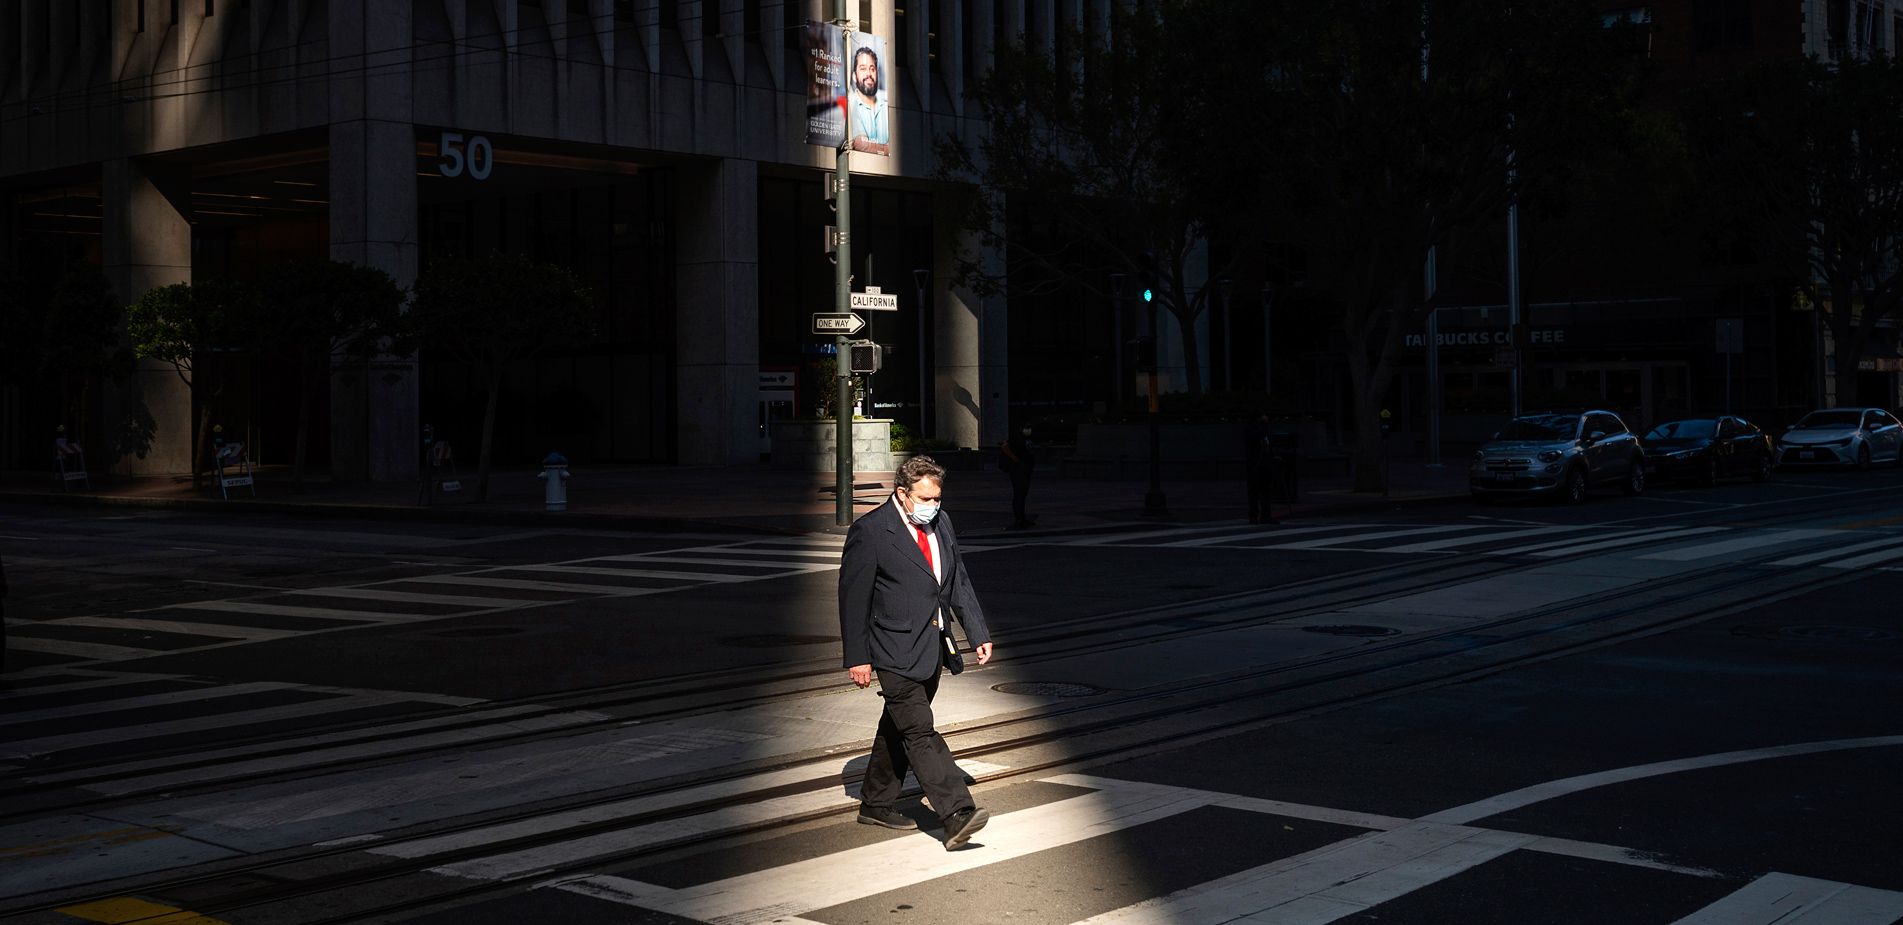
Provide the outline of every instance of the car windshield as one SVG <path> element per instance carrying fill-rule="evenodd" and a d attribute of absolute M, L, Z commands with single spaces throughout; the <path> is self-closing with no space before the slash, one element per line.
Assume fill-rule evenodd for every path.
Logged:
<path fill-rule="evenodd" d="M 1796 424 L 1793 429 L 1856 427 L 1860 425 L 1863 412 L 1855 410 L 1814 411 L 1807 415 Z"/>
<path fill-rule="evenodd" d="M 1688 420 L 1671 422 L 1659 425 L 1646 434 L 1645 440 L 1673 440 L 1709 438 L 1714 435 L 1717 421 L 1708 420 Z"/>
<path fill-rule="evenodd" d="M 1551 441 L 1572 440 L 1576 435 L 1580 418 L 1576 415 L 1532 415 L 1512 420 L 1498 436 L 1498 440 L 1515 441 Z"/>

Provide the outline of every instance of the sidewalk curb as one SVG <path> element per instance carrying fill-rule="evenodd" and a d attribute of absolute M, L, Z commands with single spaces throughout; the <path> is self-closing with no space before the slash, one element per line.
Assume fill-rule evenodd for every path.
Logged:
<path fill-rule="evenodd" d="M 1373 498 L 1339 502 L 1280 514 L 1279 518 L 1299 518 L 1402 508 L 1418 508 L 1471 502 L 1470 494 L 1462 492 L 1403 499 L 1389 499 Z"/>
<path fill-rule="evenodd" d="M 805 535 L 801 531 L 737 522 L 649 516 L 513 510 L 479 510 L 468 507 L 415 507 L 396 505 L 356 504 L 239 499 L 147 498 L 106 495 L 0 491 L 0 503 L 9 503 L 165 510 L 199 513 L 241 513 L 404 522 L 506 526 L 571 527 L 665 533 L 704 532 L 769 535 Z"/>

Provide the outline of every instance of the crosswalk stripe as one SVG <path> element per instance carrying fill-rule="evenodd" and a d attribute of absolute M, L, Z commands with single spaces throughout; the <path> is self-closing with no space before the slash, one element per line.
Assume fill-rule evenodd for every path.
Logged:
<path fill-rule="evenodd" d="M 1349 529 L 1356 525 L 1334 525 L 1328 526 L 1289 528 L 1278 528 L 1227 533 L 1218 536 L 1197 538 L 1154 544 L 1163 547 L 1197 547 L 1319 532 Z"/>
<path fill-rule="evenodd" d="M 1892 535 L 1883 538 L 1785 558 L 1769 563 L 1775 566 L 1790 566 L 1805 565 L 1853 553 L 1880 547 L 1903 547 L 1903 536 Z"/>
<path fill-rule="evenodd" d="M 584 584 L 460 575 L 439 575 L 401 579 L 405 582 L 428 583 L 480 587 L 492 587 L 506 589 L 548 591 L 566 593 L 616 595 L 648 593 L 656 589 L 612 585 Z"/>
<path fill-rule="evenodd" d="M 1841 531 L 1810 529 L 1790 529 L 1669 550 L 1637 557 L 1642 559 L 1668 561 L 1688 561 L 1718 556 L 1766 546 L 1778 545 L 1829 536 L 1841 536 Z"/>
<path fill-rule="evenodd" d="M 207 601 L 169 605 L 165 609 L 203 610 L 250 614 L 311 617 L 348 621 L 397 623 L 418 620 L 421 615 L 262 603 L 253 601 L 233 600 L 229 601 Z"/>
<path fill-rule="evenodd" d="M 659 558 L 670 558 L 672 552 L 693 553 L 703 555 L 763 556 L 782 556 L 824 560 L 828 559 L 835 560 L 841 558 L 844 550 L 801 550 L 744 546 L 724 548 L 705 548 L 689 550 L 661 551 L 647 553 L 643 555 Z"/>
<path fill-rule="evenodd" d="M 416 603 L 474 607 L 490 607 L 511 602 L 507 599 L 457 595 L 446 595 L 396 591 L 375 587 L 348 587 L 344 588 L 320 588 L 286 591 L 285 596 L 306 596 L 369 600 L 399 603 Z"/>
<path fill-rule="evenodd" d="M 743 582 L 766 576 L 744 575 L 730 575 L 714 572 L 685 572 L 643 569 L 628 569 L 605 567 L 558 565 L 502 566 L 490 571 L 503 572 L 537 572 L 689 580 L 711 583 L 730 582 Z"/>
<path fill-rule="evenodd" d="M 687 564 L 733 566 L 762 569 L 783 569 L 794 568 L 806 570 L 826 570 L 837 568 L 837 564 L 825 564 L 801 561 L 741 560 L 699 557 L 673 556 L 656 556 L 649 554 L 601 557 L 582 561 L 639 562 L 658 564 Z"/>
<path fill-rule="evenodd" d="M 299 684 L 284 682 L 252 682 L 247 683 L 199 688 L 110 700 L 74 704 L 0 716 L 0 723 L 8 725 L 29 723 L 52 719 L 65 718 L 245 695 L 267 691 L 298 688 Z"/>
<path fill-rule="evenodd" d="M 1465 536 L 1382 548 L 1378 551 L 1390 553 L 1408 553 L 1431 552 L 1496 541 L 1518 540 L 1523 538 L 1576 532 L 1591 528 L 1579 526 L 1547 526 L 1527 529 L 1488 533 L 1483 535 Z"/>
<path fill-rule="evenodd" d="M 1903 557 L 1903 548 L 1894 547 L 1841 560 L 1824 563 L 1822 567 L 1837 569 L 1847 569 L 1858 568 L 1890 561 Z"/>
<path fill-rule="evenodd" d="M 52 736 L 0 745 L 0 759 L 26 758 L 98 745 L 247 725 L 271 723 L 304 717 L 404 702 L 407 698 L 382 694 L 361 694 L 304 703 L 102 729 Z"/>
<path fill-rule="evenodd" d="M 82 616 L 46 621 L 39 625 L 56 626 L 75 626 L 171 633 L 222 638 L 255 640 L 259 641 L 300 635 L 294 631 L 232 625 L 126 617 Z"/>
<path fill-rule="evenodd" d="M 1890 925 L 1903 917 L 1903 893 L 1775 872 L 1765 875 L 1696 912 L 1677 921 L 1674 925 L 1843 925 Z"/>
<path fill-rule="evenodd" d="M 1343 536 L 1258 547 L 1265 549 L 1314 549 L 1352 542 L 1358 542 L 1402 536 L 1432 534 L 1477 529 L 1470 525 L 1457 525 L 1407 529 Z"/>
<path fill-rule="evenodd" d="M 1318 925 L 1350 916 L 1456 874 L 1538 840 L 1532 835 L 1420 822 L 1414 822 L 1394 830 L 1351 838 L 1297 857 L 1284 859 L 1166 896 L 1082 920 L 1078 925 L 1213 925 L 1265 914 L 1278 925 Z"/>
<path fill-rule="evenodd" d="M 3 702 L 41 695 L 149 682 L 180 679 L 179 675 L 137 673 L 115 673 L 109 676 L 90 678 L 86 680 L 33 686 L 20 686 L 17 682 L 10 690 L 0 691 L 0 702 Z"/>
<path fill-rule="evenodd" d="M 718 925 L 756 925 L 1043 851 L 1168 817 L 1205 805 L 1203 798 L 1168 791 L 1156 793 L 1131 789 L 1087 794 L 999 816 L 991 823 L 1011 836 L 948 853 L 935 838 L 917 837 L 878 843 L 736 877 L 676 890 L 611 876 L 598 876 L 559 884 L 559 889 L 626 902 Z"/>
<path fill-rule="evenodd" d="M 1629 546 L 1639 543 L 1647 543 L 1725 531 L 1723 527 L 1707 527 L 1670 530 L 1662 532 L 1575 544 L 1562 545 L 1557 548 L 1548 548 L 1526 554 L 1541 558 L 1548 558 Z"/>
<path fill-rule="evenodd" d="M 20 651 L 30 651 L 56 655 L 63 655 L 92 660 L 128 660 L 166 654 L 164 650 L 148 649 L 98 643 L 40 638 L 21 634 L 26 628 L 17 627 L 8 633 L 7 646 Z"/>

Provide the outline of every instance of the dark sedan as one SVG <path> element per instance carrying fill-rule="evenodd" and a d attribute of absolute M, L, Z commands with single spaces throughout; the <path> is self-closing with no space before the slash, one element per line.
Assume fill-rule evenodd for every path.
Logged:
<path fill-rule="evenodd" d="M 1658 425 L 1641 438 L 1647 461 L 1655 466 L 1656 477 L 1695 481 L 1708 486 L 1728 476 L 1748 476 L 1759 482 L 1769 480 L 1776 455 L 1771 438 L 1752 423 L 1730 416 L 1678 420 Z"/>

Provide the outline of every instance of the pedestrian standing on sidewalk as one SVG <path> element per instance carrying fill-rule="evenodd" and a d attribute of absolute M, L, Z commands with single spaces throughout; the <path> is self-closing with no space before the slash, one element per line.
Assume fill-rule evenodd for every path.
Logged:
<path fill-rule="evenodd" d="M 863 516 L 848 531 L 839 574 L 839 610 L 844 663 L 853 682 L 863 690 L 877 678 L 884 707 L 863 779 L 859 823 L 914 830 L 916 822 L 892 809 L 908 770 L 914 772 L 933 810 L 941 817 L 946 850 L 961 848 L 988 820 L 989 813 L 975 804 L 942 736 L 935 730 L 931 707 L 943 669 L 960 672 L 964 665 L 950 634 L 949 619 L 961 621 L 981 666 L 990 660 L 993 648 L 981 608 L 962 561 L 950 518 L 940 510 L 945 470 L 928 456 L 914 456 L 899 466 L 891 500 Z"/>
<path fill-rule="evenodd" d="M 1268 438 L 1271 426 L 1268 414 L 1264 412 L 1243 429 L 1244 472 L 1246 481 L 1247 515 L 1249 524 L 1259 524 L 1271 520 L 1269 481 L 1272 457 L 1268 447 Z"/>
<path fill-rule="evenodd" d="M 1018 435 L 1001 444 L 1001 466 L 1011 477 L 1013 489 L 1013 530 L 1035 526 L 1035 519 L 1026 514 L 1026 502 L 1035 465 L 1035 456 L 1030 443 L 1031 429 L 1028 424 L 1022 427 Z"/>

